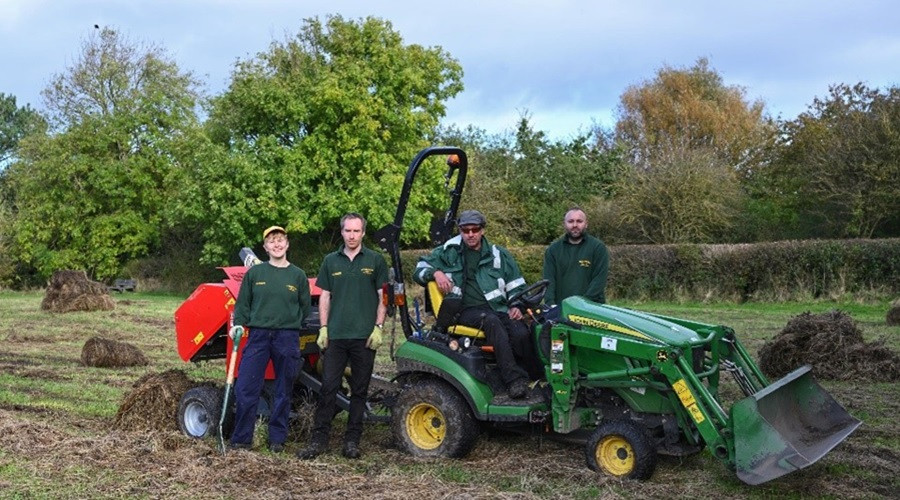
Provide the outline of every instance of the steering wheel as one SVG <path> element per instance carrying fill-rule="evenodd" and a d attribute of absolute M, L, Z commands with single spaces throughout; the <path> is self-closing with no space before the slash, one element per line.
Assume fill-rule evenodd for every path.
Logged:
<path fill-rule="evenodd" d="M 520 309 L 524 312 L 527 309 L 533 309 L 541 303 L 549 285 L 550 281 L 546 279 L 542 279 L 530 285 L 524 289 L 510 297 L 507 304 L 511 308 L 516 307 Z"/>

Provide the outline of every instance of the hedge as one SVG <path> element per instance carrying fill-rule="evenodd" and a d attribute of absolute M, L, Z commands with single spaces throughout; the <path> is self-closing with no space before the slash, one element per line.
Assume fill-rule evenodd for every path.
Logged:
<path fill-rule="evenodd" d="M 900 294 L 900 239 L 856 240 L 812 240 L 741 244 L 622 245 L 609 247 L 611 263 L 607 291 L 608 300 L 624 299 L 637 300 L 771 301 L 804 300 L 819 298 L 836 298 L 849 294 L 869 294 L 892 297 Z M 509 247 L 529 283 L 540 278 L 545 247 L 541 246 Z M 408 277 L 420 255 L 426 254 L 430 250 L 407 250 L 402 253 L 404 272 Z"/>

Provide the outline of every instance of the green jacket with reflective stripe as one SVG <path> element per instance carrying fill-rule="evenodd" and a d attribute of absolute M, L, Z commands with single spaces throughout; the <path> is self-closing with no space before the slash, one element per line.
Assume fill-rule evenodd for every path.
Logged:
<path fill-rule="evenodd" d="M 486 300 L 493 310 L 499 312 L 507 312 L 507 298 L 525 287 L 525 281 L 515 260 L 505 248 L 489 243 L 488 239 L 483 237 L 476 279 Z M 433 250 L 431 254 L 420 258 L 413 274 L 414 280 L 423 286 L 434 279 L 434 273 L 439 270 L 444 272 L 454 284 L 448 296 L 463 296 L 461 287 L 465 279 L 462 253 L 464 242 L 459 234 Z"/>

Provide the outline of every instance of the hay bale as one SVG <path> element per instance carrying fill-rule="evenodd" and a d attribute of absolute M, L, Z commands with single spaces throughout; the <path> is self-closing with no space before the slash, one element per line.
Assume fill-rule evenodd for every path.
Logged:
<path fill-rule="evenodd" d="M 119 367 L 142 366 L 149 364 L 147 359 L 139 348 L 131 344 L 98 337 L 91 337 L 86 342 L 83 347 L 81 355 L 81 361 L 85 366 L 96 367 Z"/>
<path fill-rule="evenodd" d="M 66 270 L 54 272 L 41 304 L 41 309 L 59 313 L 78 311 L 112 310 L 115 306 L 114 300 L 109 296 L 107 288 L 101 283 L 89 280 L 84 271 Z"/>
<path fill-rule="evenodd" d="M 116 429 L 133 431 L 138 430 L 152 430 L 163 431 L 178 430 L 176 418 L 179 403 L 183 394 L 194 385 L 183 371 L 174 369 L 165 372 L 148 374 L 138 379 L 133 385 L 133 390 L 126 395 L 114 419 L 114 425 Z"/>
<path fill-rule="evenodd" d="M 900 299 L 896 299 L 898 300 L 893 301 L 886 315 L 886 324 L 889 326 L 895 326 L 900 325 Z"/>
<path fill-rule="evenodd" d="M 814 376 L 821 379 L 840 380 L 900 381 L 900 357 L 885 346 L 883 341 L 868 344 L 863 341 L 862 332 L 852 318 L 844 312 L 835 310 L 820 314 L 803 313 L 791 319 L 783 330 L 759 350 L 759 365 L 763 372 L 771 378 L 779 378 L 803 365 L 810 365 Z"/>

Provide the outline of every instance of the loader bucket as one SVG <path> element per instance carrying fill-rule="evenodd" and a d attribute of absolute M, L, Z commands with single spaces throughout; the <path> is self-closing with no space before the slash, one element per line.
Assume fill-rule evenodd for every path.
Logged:
<path fill-rule="evenodd" d="M 736 403 L 731 409 L 731 419 L 734 438 L 736 471 L 739 478 L 748 484 L 757 485 L 811 465 L 842 441 L 860 425 L 861 421 L 853 417 L 823 389 L 818 384 L 811 375 L 809 366 L 803 366 L 755 394 Z"/>

